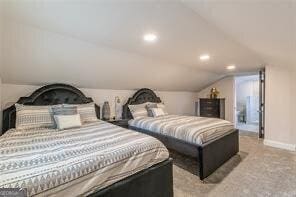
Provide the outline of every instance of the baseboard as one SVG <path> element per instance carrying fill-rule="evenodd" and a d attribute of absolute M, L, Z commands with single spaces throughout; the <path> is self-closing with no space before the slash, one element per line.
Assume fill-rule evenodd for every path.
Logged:
<path fill-rule="evenodd" d="M 289 144 L 275 141 L 269 140 L 264 139 L 264 145 L 270 146 L 272 147 L 279 148 L 292 151 L 296 151 L 296 145 L 292 144 Z"/>

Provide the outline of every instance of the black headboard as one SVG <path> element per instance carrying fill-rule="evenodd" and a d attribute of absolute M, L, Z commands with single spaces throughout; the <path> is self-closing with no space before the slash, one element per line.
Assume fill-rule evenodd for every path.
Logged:
<path fill-rule="evenodd" d="M 40 88 L 35 91 L 28 97 L 21 97 L 16 103 L 27 105 L 44 105 L 67 104 L 83 104 L 93 102 L 92 98 L 87 97 L 78 89 L 70 85 L 64 84 L 50 84 L 52 85 L 47 85 Z M 13 105 L 3 111 L 3 129 L 2 134 L 11 128 L 15 128 L 16 112 L 15 105 Z M 100 118 L 100 107 L 97 105 L 95 105 L 96 114 L 98 119 Z"/>
<path fill-rule="evenodd" d="M 161 100 L 151 89 L 143 88 L 139 90 L 132 96 L 132 97 L 128 99 L 127 103 L 124 105 L 123 106 L 123 113 L 122 115 L 123 119 L 131 119 L 133 118 L 131 113 L 128 107 L 128 105 L 142 104 L 143 103 L 148 102 L 161 103 Z"/>

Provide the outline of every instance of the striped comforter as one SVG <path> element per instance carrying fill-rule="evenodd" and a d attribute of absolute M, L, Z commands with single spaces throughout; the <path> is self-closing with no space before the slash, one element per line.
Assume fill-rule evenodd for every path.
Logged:
<path fill-rule="evenodd" d="M 210 141 L 227 133 L 234 128 L 233 124 L 225 120 L 220 119 L 191 116 L 167 115 L 166 116 L 154 117 L 156 118 L 150 117 L 142 117 L 130 120 L 129 123 L 130 126 L 134 127 L 148 131 L 154 132 L 173 137 L 180 139 L 184 141 L 200 145 Z"/>
<path fill-rule="evenodd" d="M 98 122 L 86 125 L 81 128 L 59 131 L 50 129 L 20 130 L 11 129 L 0 138 L 0 188 L 27 188 L 29 196 L 35 195 L 46 196 L 50 195 L 57 196 L 71 196 L 86 195 L 90 193 L 101 189 L 115 182 L 162 161 L 168 158 L 169 155 L 167 150 L 161 142 L 149 136 L 122 128 L 99 120 Z"/>

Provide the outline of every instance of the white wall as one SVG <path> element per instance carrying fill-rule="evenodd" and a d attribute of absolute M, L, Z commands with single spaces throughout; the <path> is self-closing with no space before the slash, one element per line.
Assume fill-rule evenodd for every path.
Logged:
<path fill-rule="evenodd" d="M 194 115 L 195 109 L 195 101 L 197 100 L 196 93 L 192 92 L 178 92 L 160 91 L 156 91 L 156 93 L 161 99 L 165 104 L 169 113 L 173 114 L 190 115 Z M 114 104 L 115 96 L 119 96 L 123 104 L 127 101 L 128 98 L 132 96 L 135 91 L 131 90 L 120 90 L 98 89 L 89 89 L 81 88 L 81 91 L 87 96 L 93 98 L 96 103 L 102 106 L 104 101 L 109 101 L 111 109 L 111 115 L 114 116 Z M 20 97 L 25 96 L 29 96 L 32 92 L 41 86 L 20 85 L 8 84 L 2 84 L 2 89 L 5 94 L 2 95 L 2 100 L 1 104 L 3 108 L 5 108 L 16 102 Z"/>
<path fill-rule="evenodd" d="M 0 1 L 0 77 L 2 73 L 2 68 L 3 64 L 2 66 L 3 58 L 3 30 L 4 32 L 3 25 L 4 27 L 3 22 L 3 1 Z"/>
<path fill-rule="evenodd" d="M 2 8 L 2 3 L 0 0 L 0 102 L 1 104 L 2 92 L 2 75 L 3 69 L 2 71 L 3 63 L 3 23 L 2 12 L 3 6 Z M 2 104 L 0 107 L 0 134 L 2 130 Z"/>
<path fill-rule="evenodd" d="M 1 67 L 0 70 L 0 103 L 2 103 L 2 94 L 3 96 L 2 91 L 2 86 L 1 71 Z M 1 135 L 2 127 L 2 105 L 0 105 L 0 133 Z"/>
<path fill-rule="evenodd" d="M 235 83 L 234 78 L 232 75 L 231 77 L 227 77 L 220 80 L 206 88 L 198 92 L 198 97 L 201 98 L 209 98 L 211 88 L 215 87 L 216 88 L 217 88 L 220 93 L 219 96 L 221 98 L 225 98 L 225 119 L 229 121 L 234 122 L 234 113 L 235 93 Z"/>
<path fill-rule="evenodd" d="M 296 68 L 293 72 L 293 76 L 292 91 L 292 102 L 290 111 L 290 115 L 292 118 L 290 125 L 291 123 L 292 127 L 291 125 L 292 129 L 293 127 L 291 135 L 292 143 L 294 146 L 294 150 L 296 150 L 296 129 L 295 125 L 296 121 L 296 105 L 295 101 L 296 95 L 296 85 L 295 87 L 296 81 Z"/>
<path fill-rule="evenodd" d="M 270 66 L 266 67 L 266 108 L 265 139 L 265 144 L 295 150 L 296 138 L 296 129 L 295 125 L 296 119 L 295 112 L 296 108 L 295 104 L 296 88 L 295 86 L 296 82 L 296 74 L 295 70 L 290 69 L 286 69 Z"/>

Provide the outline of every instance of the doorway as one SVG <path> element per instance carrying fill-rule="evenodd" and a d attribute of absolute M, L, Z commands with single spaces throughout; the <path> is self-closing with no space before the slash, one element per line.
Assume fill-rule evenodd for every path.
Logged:
<path fill-rule="evenodd" d="M 260 119 L 260 108 L 259 110 L 260 102 L 260 86 L 259 73 L 254 75 L 240 76 L 235 77 L 235 101 L 236 99 L 235 108 L 235 113 L 236 115 L 235 120 L 235 124 L 236 128 L 242 131 L 253 132 L 259 135 Z"/>

